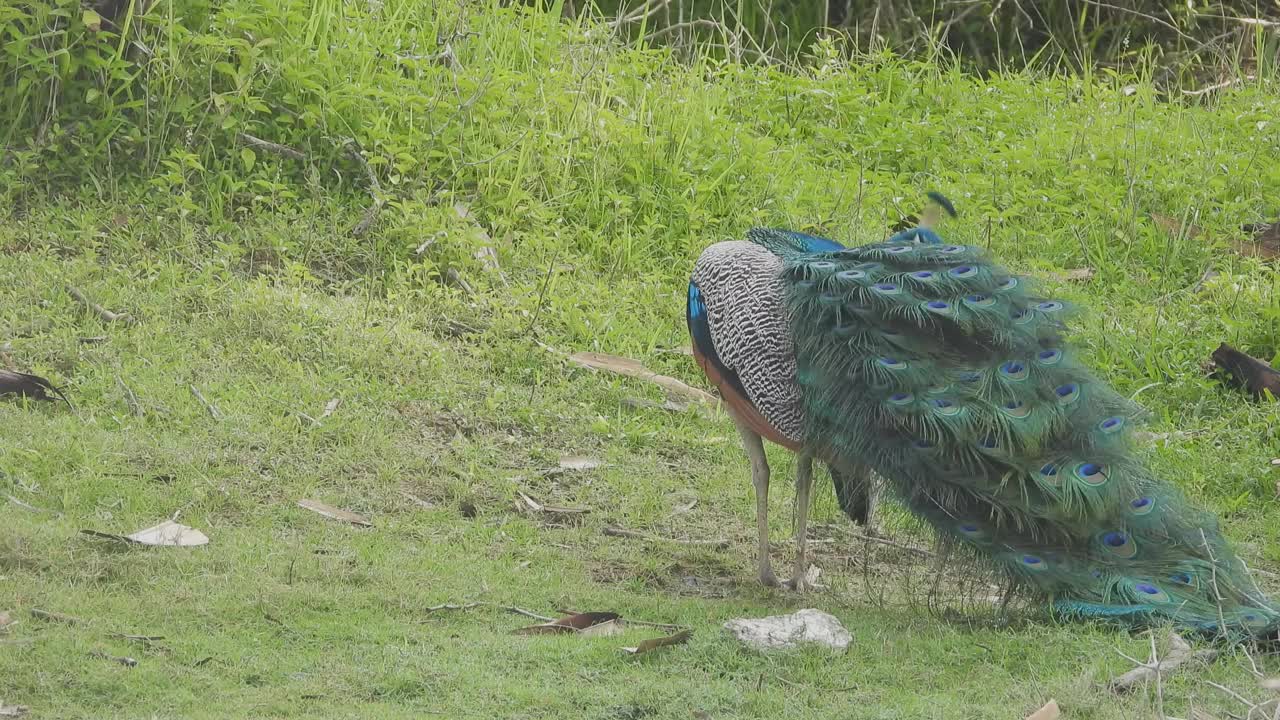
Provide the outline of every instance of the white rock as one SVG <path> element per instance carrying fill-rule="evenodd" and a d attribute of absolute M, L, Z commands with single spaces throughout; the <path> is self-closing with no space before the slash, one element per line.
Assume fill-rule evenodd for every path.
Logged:
<path fill-rule="evenodd" d="M 815 609 L 804 609 L 792 614 L 773 616 L 757 619 L 733 619 L 723 626 L 745 644 L 763 650 L 795 647 L 801 643 L 816 643 L 840 650 L 846 649 L 851 642 L 851 635 L 834 616 Z"/>

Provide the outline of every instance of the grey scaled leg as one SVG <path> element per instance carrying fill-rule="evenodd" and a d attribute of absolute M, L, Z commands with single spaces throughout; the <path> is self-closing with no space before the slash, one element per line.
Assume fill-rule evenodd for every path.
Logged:
<path fill-rule="evenodd" d="M 740 421 L 735 419 L 744 447 L 751 464 L 752 480 L 756 495 L 758 540 L 758 576 L 761 583 L 769 587 L 776 587 L 778 583 L 772 569 L 770 560 L 767 515 L 770 470 L 764 450 L 761 437 Z"/>
<path fill-rule="evenodd" d="M 796 471 L 796 557 L 792 578 L 785 584 L 788 588 L 801 592 L 806 590 L 805 578 L 807 567 L 807 519 L 810 502 L 810 491 L 812 483 L 812 456 L 806 453 L 802 453 L 797 456 Z"/>

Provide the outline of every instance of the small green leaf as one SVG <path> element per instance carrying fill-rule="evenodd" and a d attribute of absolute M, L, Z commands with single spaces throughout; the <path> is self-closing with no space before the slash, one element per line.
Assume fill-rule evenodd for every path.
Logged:
<path fill-rule="evenodd" d="M 91 9 L 87 9 L 83 12 L 82 21 L 86 28 L 90 32 L 97 32 L 101 30 L 102 20 L 101 16 L 95 11 Z"/>
<path fill-rule="evenodd" d="M 240 157 L 243 163 L 246 172 L 251 172 L 256 161 L 256 156 L 253 150 L 249 148 L 243 148 L 240 153 Z"/>
<path fill-rule="evenodd" d="M 91 103 L 93 102 L 101 96 L 101 94 L 99 90 L 95 88 L 89 88 L 86 93 L 86 97 L 85 98 L 86 102 Z"/>

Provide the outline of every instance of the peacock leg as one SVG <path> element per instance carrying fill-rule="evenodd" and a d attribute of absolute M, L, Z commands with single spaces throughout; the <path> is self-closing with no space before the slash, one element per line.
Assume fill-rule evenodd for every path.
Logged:
<path fill-rule="evenodd" d="M 806 453 L 800 453 L 797 458 L 796 469 L 796 558 L 791 580 L 787 582 L 786 586 L 799 592 L 806 590 L 805 577 L 807 566 L 807 519 L 810 502 L 810 492 L 812 476 L 812 456 Z"/>
<path fill-rule="evenodd" d="M 752 479 L 755 490 L 757 509 L 758 549 L 758 576 L 761 583 L 769 587 L 776 587 L 778 583 L 772 569 L 769 554 L 769 542 L 767 518 L 767 508 L 770 471 L 764 450 L 761 437 L 740 421 L 734 418 L 751 465 Z"/>

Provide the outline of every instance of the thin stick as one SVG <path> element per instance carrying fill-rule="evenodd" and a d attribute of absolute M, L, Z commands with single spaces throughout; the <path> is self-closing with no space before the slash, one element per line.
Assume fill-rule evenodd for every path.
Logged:
<path fill-rule="evenodd" d="M 937 554 L 931 551 L 916 547 L 902 544 L 889 540 L 859 533 L 852 533 L 853 537 L 912 552 L 920 555 L 924 557 L 933 557 Z"/>
<path fill-rule="evenodd" d="M 551 622 L 557 619 L 555 618 L 540 615 L 515 606 L 497 606 L 506 611 L 519 615 L 520 615 L 545 622 Z"/>
<path fill-rule="evenodd" d="M 1158 659 L 1154 650 L 1154 635 L 1152 639 L 1153 646 L 1152 655 L 1153 660 L 1147 663 L 1141 663 L 1122 655 L 1139 666 L 1111 680 L 1108 686 L 1111 691 L 1118 694 L 1129 692 L 1139 685 L 1151 679 L 1155 678 L 1158 696 L 1162 689 L 1162 677 L 1171 674 L 1181 666 L 1190 661 L 1201 660 L 1207 663 L 1216 659 L 1219 651 L 1211 649 L 1192 651 L 1190 646 L 1177 633 L 1171 633 L 1170 638 L 1171 651 L 1164 659 Z"/>
<path fill-rule="evenodd" d="M 39 513 L 40 509 L 25 502 L 11 494 L 6 494 L 7 499 L 14 504 L 30 512 Z"/>
<path fill-rule="evenodd" d="M 435 504 L 423 499 L 412 493 L 401 490 L 400 494 L 419 506 L 426 509 L 435 509 Z"/>
<path fill-rule="evenodd" d="M 720 550 L 727 549 L 730 545 L 730 541 L 726 539 L 702 540 L 690 540 L 662 537 L 614 526 L 607 526 L 601 531 L 605 536 L 628 538 L 656 542 L 671 542 L 684 545 L 713 547 Z"/>
<path fill-rule="evenodd" d="M 222 413 L 218 408 L 204 397 L 201 393 L 193 384 L 189 384 L 189 389 L 196 399 L 202 403 L 212 418 L 218 420 L 222 420 Z"/>
<path fill-rule="evenodd" d="M 477 602 L 470 602 L 472 603 L 460 604 L 443 604 L 429 607 L 424 609 L 427 612 L 433 612 L 443 610 L 464 610 L 487 605 L 489 603 Z"/>
<path fill-rule="evenodd" d="M 132 322 L 132 318 L 126 313 L 116 313 L 106 309 L 102 306 L 89 300 L 87 296 L 77 288 L 68 284 L 65 289 L 72 297 L 98 315 L 100 319 L 106 322 Z"/>
<path fill-rule="evenodd" d="M 380 183 L 372 169 L 359 150 L 354 140 L 349 140 L 346 146 L 348 154 L 362 166 L 369 181 L 368 191 L 374 201 L 365 212 L 362 218 L 350 231 L 353 236 L 361 237 L 370 229 L 376 220 L 385 202 L 382 197 L 382 189 Z"/>
<path fill-rule="evenodd" d="M 472 602 L 463 604 L 444 604 L 425 608 L 429 612 L 444 610 L 464 610 L 479 607 L 495 607 L 508 612 L 544 622 L 550 622 L 555 620 L 555 618 L 540 615 L 516 606 L 503 606 L 485 602 Z"/>
<path fill-rule="evenodd" d="M 125 401 L 131 414 L 136 417 L 140 418 L 144 416 L 144 412 L 134 391 L 125 384 L 121 377 L 118 374 L 115 379 L 124 396 Z"/>
<path fill-rule="evenodd" d="M 475 290 L 457 270 L 458 269 L 450 267 L 446 272 L 446 278 L 469 295 L 475 295 Z"/>
<path fill-rule="evenodd" d="M 71 624 L 84 622 L 84 620 L 77 617 L 40 609 L 36 608 L 32 608 L 29 612 L 32 617 L 40 620 L 67 623 Z"/>
<path fill-rule="evenodd" d="M 1249 715 L 1251 718 L 1253 710 L 1257 708 L 1258 704 L 1254 703 L 1232 690 L 1222 685 L 1215 682 L 1206 680 L 1205 683 L 1230 695 L 1237 700 L 1249 707 Z"/>
<path fill-rule="evenodd" d="M 303 153 L 293 148 L 266 140 L 242 132 L 237 134 L 237 139 L 241 142 L 252 147 L 299 161 L 307 161 L 307 156 Z"/>

